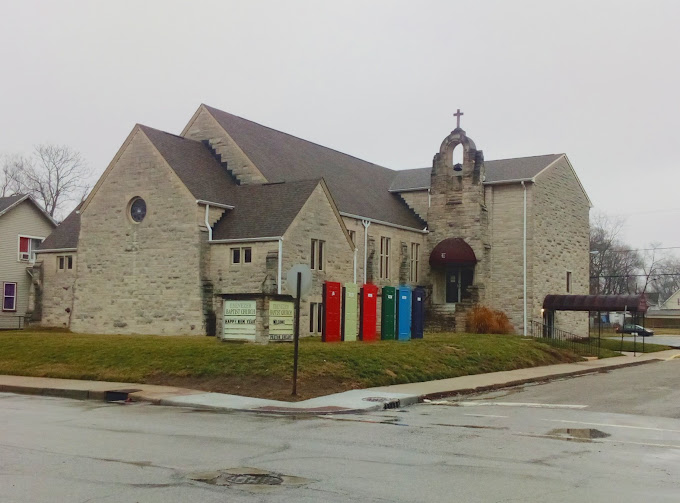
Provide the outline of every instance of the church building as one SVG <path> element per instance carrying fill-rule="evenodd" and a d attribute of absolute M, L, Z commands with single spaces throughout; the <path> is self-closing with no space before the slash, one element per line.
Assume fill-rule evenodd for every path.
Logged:
<path fill-rule="evenodd" d="M 33 275 L 42 326 L 68 327 L 75 332 L 154 334 L 212 334 L 219 331 L 223 296 L 288 294 L 284 274 L 296 263 L 308 264 L 312 271 L 312 290 L 302 304 L 301 334 L 320 332 L 324 281 L 382 285 L 424 286 L 428 320 L 443 329 L 465 331 L 465 312 L 476 303 L 505 311 L 518 333 L 525 333 L 531 320 L 541 320 L 543 300 L 547 294 L 588 294 L 589 199 L 565 153 L 488 161 L 460 125 L 444 138 L 429 167 L 394 171 L 201 104 L 179 136 L 138 124 L 134 127 L 86 200 L 41 244 Z M 587 313 L 559 312 L 554 325 L 580 335 L 588 334 Z M 454 163 L 454 151 L 462 151 L 462 162 Z"/>

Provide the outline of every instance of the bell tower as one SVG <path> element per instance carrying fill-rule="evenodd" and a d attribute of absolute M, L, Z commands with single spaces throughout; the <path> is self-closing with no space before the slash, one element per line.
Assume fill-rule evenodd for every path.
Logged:
<path fill-rule="evenodd" d="M 433 283 L 433 302 L 439 304 L 448 303 L 484 303 L 484 291 L 489 279 L 490 246 L 487 208 L 485 202 L 485 191 L 483 183 L 485 175 L 483 151 L 477 149 L 474 142 L 459 125 L 462 114 L 459 109 L 454 115 L 457 119 L 457 127 L 443 140 L 438 153 L 434 156 L 431 174 L 430 205 L 427 218 L 429 231 L 428 244 Z M 460 250 L 466 243 L 474 253 L 471 260 L 470 253 L 459 256 L 452 252 L 441 258 L 442 245 L 437 248 L 438 257 L 432 256 L 436 247 L 446 240 L 453 239 L 458 243 Z M 454 153 L 458 153 L 458 149 L 462 150 L 462 162 L 454 162 Z M 457 294 L 449 292 L 452 282 L 457 282 Z"/>

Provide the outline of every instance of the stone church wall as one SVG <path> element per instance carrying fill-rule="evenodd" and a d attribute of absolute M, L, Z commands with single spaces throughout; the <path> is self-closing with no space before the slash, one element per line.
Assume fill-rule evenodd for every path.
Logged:
<path fill-rule="evenodd" d="M 42 309 L 41 326 L 50 327 L 69 328 L 71 313 L 73 308 L 74 292 L 78 262 L 76 253 L 70 252 L 63 253 L 39 253 L 39 259 L 42 263 L 42 292 L 41 299 Z M 57 256 L 71 256 L 73 261 L 72 270 L 59 270 L 57 264 Z"/>
<path fill-rule="evenodd" d="M 427 190 L 421 191 L 400 192 L 399 195 L 410 208 L 424 220 L 427 220 L 429 204 L 429 194 Z"/>
<path fill-rule="evenodd" d="M 533 211 L 534 219 L 535 245 L 533 251 L 535 285 L 533 299 L 530 305 L 531 318 L 540 320 L 543 301 L 547 294 L 567 294 L 566 281 L 567 270 L 572 273 L 572 294 L 585 295 L 589 294 L 589 202 L 566 159 L 562 157 L 557 164 L 540 175 L 536 179 Z M 555 327 L 583 336 L 588 334 L 588 312 L 556 312 Z"/>
<path fill-rule="evenodd" d="M 506 185 L 486 185 L 486 199 L 490 214 L 491 254 L 490 275 L 491 279 L 487 292 L 488 305 L 507 314 L 517 333 L 523 333 L 523 218 L 524 188 L 519 184 L 510 184 Z M 530 251 L 533 244 L 533 235 L 531 221 L 532 193 L 533 185 L 527 183 L 527 300 L 532 298 L 532 275 L 533 266 Z M 532 303 L 528 300 L 528 310 Z"/>
<path fill-rule="evenodd" d="M 201 255 L 195 200 L 141 131 L 137 130 L 127 146 L 101 183 L 82 213 L 74 307 L 71 327 L 74 332 L 161 334 L 205 334 L 201 286 L 199 275 Z M 129 216 L 130 199 L 138 196 L 146 200 L 147 212 L 142 223 L 133 223 Z"/>
<path fill-rule="evenodd" d="M 322 271 L 312 270 L 313 285 L 311 291 L 301 305 L 301 315 L 300 319 L 301 335 L 309 335 L 310 317 L 310 302 L 321 303 L 323 283 L 328 280 L 344 283 L 353 282 L 353 264 L 354 252 L 330 203 L 323 188 L 320 184 L 312 193 L 302 209 L 284 235 L 283 248 L 283 281 L 282 294 L 290 294 L 286 284 L 286 272 L 296 263 L 311 264 L 311 239 L 317 239 L 325 241 L 324 252 L 324 267 Z"/>

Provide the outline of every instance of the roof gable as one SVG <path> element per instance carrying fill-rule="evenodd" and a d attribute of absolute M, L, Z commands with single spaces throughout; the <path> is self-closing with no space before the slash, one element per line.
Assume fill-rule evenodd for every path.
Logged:
<path fill-rule="evenodd" d="M 273 183 L 283 181 L 287 182 L 323 178 L 327 185 L 340 212 L 370 218 L 417 229 L 423 228 L 426 224 L 395 195 L 388 193 L 395 171 L 267 127 L 205 105 L 204 106 L 220 125 L 268 180 Z"/>
<path fill-rule="evenodd" d="M 25 201 L 32 203 L 35 208 L 38 209 L 41 214 L 53 227 L 58 226 L 56 222 L 30 194 L 17 194 L 10 196 L 0 198 L 0 217 L 8 213 L 13 209 L 17 207 Z"/>
<path fill-rule="evenodd" d="M 208 147 L 197 141 L 178 136 L 146 126 L 140 125 L 139 127 L 188 189 L 197 200 L 207 201 L 225 204 L 232 204 L 237 183 L 212 155 Z"/>
<path fill-rule="evenodd" d="M 240 186 L 234 194 L 232 201 L 235 209 L 227 210 L 219 221 L 215 224 L 213 232 L 213 241 L 263 238 L 282 237 L 314 190 L 322 181 L 318 180 L 311 180 L 270 184 Z"/>

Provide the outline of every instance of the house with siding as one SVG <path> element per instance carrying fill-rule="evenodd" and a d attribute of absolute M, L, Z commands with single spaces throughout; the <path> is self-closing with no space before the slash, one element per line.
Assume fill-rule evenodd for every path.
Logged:
<path fill-rule="evenodd" d="M 78 332 L 192 334 L 210 334 L 215 317 L 219 333 L 223 296 L 288 294 L 284 273 L 296 263 L 309 264 L 313 278 L 312 290 L 302 304 L 301 326 L 305 335 L 319 332 L 323 284 L 326 280 L 360 284 L 424 286 L 429 319 L 448 329 L 464 330 L 464 313 L 477 302 L 506 312 L 519 334 L 532 319 L 540 319 L 543 300 L 547 294 L 588 294 L 588 242 L 590 201 L 565 153 L 489 161 L 460 126 L 445 136 L 430 167 L 399 171 L 380 166 L 202 104 L 179 135 L 136 124 L 85 202 L 42 245 L 34 274 L 41 278 L 42 324 L 66 327 Z M 577 333 L 587 333 L 587 314 L 559 312 L 556 326 Z M 462 151 L 462 162 L 454 164 L 454 150 Z"/>
<path fill-rule="evenodd" d="M 22 328 L 25 316 L 32 314 L 33 306 L 29 305 L 29 300 L 32 283 L 32 267 L 36 259 L 36 251 L 40 244 L 56 228 L 56 223 L 30 195 L 19 194 L 0 198 L 0 285 L 2 289 L 2 308 L 0 312 L 0 329 Z"/>

